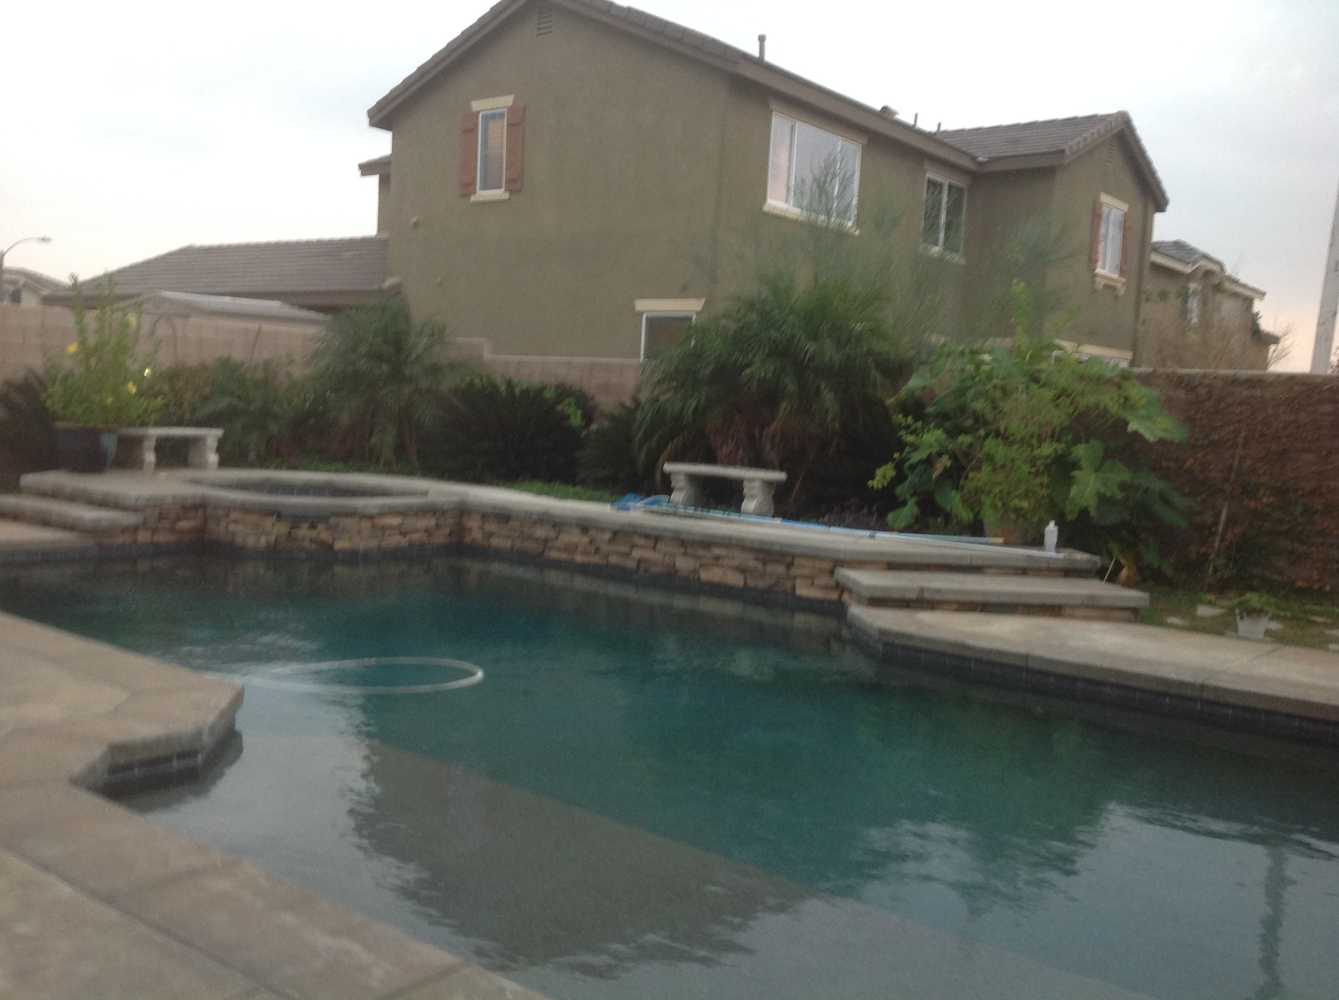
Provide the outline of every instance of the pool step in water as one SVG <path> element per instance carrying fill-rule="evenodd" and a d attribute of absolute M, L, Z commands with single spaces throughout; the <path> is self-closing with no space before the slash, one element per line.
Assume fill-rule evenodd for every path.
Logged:
<path fill-rule="evenodd" d="M 20 521 L 88 533 L 112 532 L 140 526 L 143 515 L 133 512 L 110 509 L 76 502 L 26 494 L 0 494 L 0 514 Z"/>
<path fill-rule="evenodd" d="M 1110 620 L 1136 620 L 1138 611 L 1149 606 L 1147 594 L 1091 579 L 972 573 L 905 571 L 875 571 L 840 569 L 835 576 L 852 603 L 880 607 L 929 608 L 939 610 L 974 611 L 1020 614 L 1041 614 Z"/>

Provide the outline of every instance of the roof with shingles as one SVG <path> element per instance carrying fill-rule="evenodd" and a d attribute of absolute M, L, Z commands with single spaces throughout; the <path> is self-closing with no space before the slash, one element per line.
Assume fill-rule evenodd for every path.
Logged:
<path fill-rule="evenodd" d="M 59 291 L 68 287 L 68 283 L 37 271 L 26 268 L 6 265 L 2 274 L 7 284 L 14 284 L 21 280 L 34 287 L 43 293 Z"/>
<path fill-rule="evenodd" d="M 1183 273 L 1188 274 L 1201 267 L 1217 270 L 1221 274 L 1239 291 L 1255 298 L 1265 298 L 1266 291 L 1250 285 L 1231 273 L 1220 259 L 1183 240 L 1153 241 L 1151 245 L 1152 254 L 1150 260 L 1152 264 Z M 1184 266 L 1178 267 L 1159 260 L 1159 255 Z"/>
<path fill-rule="evenodd" d="M 120 297 L 163 291 L 282 299 L 285 295 L 366 292 L 380 289 L 387 276 L 387 244 L 384 237 L 364 237 L 208 245 L 190 245 L 116 269 L 84 285 L 91 286 L 110 282 L 114 294 Z"/>

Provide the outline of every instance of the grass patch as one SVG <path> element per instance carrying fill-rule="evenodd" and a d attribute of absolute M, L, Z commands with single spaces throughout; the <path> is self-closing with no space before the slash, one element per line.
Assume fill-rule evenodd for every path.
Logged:
<path fill-rule="evenodd" d="M 510 489 L 561 499 L 608 503 L 617 499 L 621 494 L 613 493 L 605 490 L 569 484 L 538 481 L 523 481 L 494 484 Z"/>
<path fill-rule="evenodd" d="M 1167 588 L 1146 588 L 1150 597 L 1150 607 L 1141 613 L 1140 619 L 1142 623 L 1183 629 L 1207 634 L 1235 636 L 1236 632 L 1235 614 L 1230 606 L 1237 593 L 1208 593 Z M 1277 626 L 1267 633 L 1270 640 L 1282 643 L 1320 649 L 1339 648 L 1339 606 L 1331 599 L 1322 599 L 1311 595 L 1269 594 L 1277 609 L 1271 615 Z"/>

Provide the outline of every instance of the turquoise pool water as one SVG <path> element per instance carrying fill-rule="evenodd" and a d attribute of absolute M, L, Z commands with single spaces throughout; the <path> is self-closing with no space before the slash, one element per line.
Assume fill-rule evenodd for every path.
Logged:
<path fill-rule="evenodd" d="M 159 820 L 559 998 L 742 997 L 791 998 L 1334 998 L 1339 970 L 1339 766 L 1318 754 L 1170 739 L 1163 721 L 1135 733 L 1035 702 L 1010 704 L 956 687 L 934 689 L 843 649 L 831 628 L 714 603 L 684 610 L 634 599 L 575 577 L 455 561 L 363 566 L 186 559 L 0 573 L 0 608 L 190 666 L 250 679 L 238 740 L 202 781 L 129 800 Z M 415 655 L 471 661 L 487 673 L 483 684 L 431 695 L 356 694 L 357 685 L 427 684 L 461 676 L 419 664 L 273 675 L 274 666 Z M 303 683 L 287 689 L 264 683 L 278 675 Z"/>

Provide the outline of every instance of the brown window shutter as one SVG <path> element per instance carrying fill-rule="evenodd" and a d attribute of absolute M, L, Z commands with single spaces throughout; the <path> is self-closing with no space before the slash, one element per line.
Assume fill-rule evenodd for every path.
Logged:
<path fill-rule="evenodd" d="M 1096 271 L 1099 263 L 1100 235 L 1102 220 L 1102 203 L 1100 198 L 1094 203 L 1092 222 L 1090 252 L 1090 261 L 1092 269 Z"/>
<path fill-rule="evenodd" d="M 477 185 L 478 153 L 478 114 L 472 111 L 462 114 L 461 123 L 461 142 L 458 177 L 461 196 L 471 196 L 476 193 Z"/>
<path fill-rule="evenodd" d="M 510 193 L 519 192 L 523 189 L 525 148 L 525 123 L 526 109 L 524 105 L 514 104 L 507 110 L 505 190 Z"/>
<path fill-rule="evenodd" d="M 1128 265 L 1130 249 L 1130 211 L 1127 209 L 1123 216 L 1123 224 L 1121 254 L 1120 269 L 1120 274 L 1123 278 L 1128 276 Z"/>

